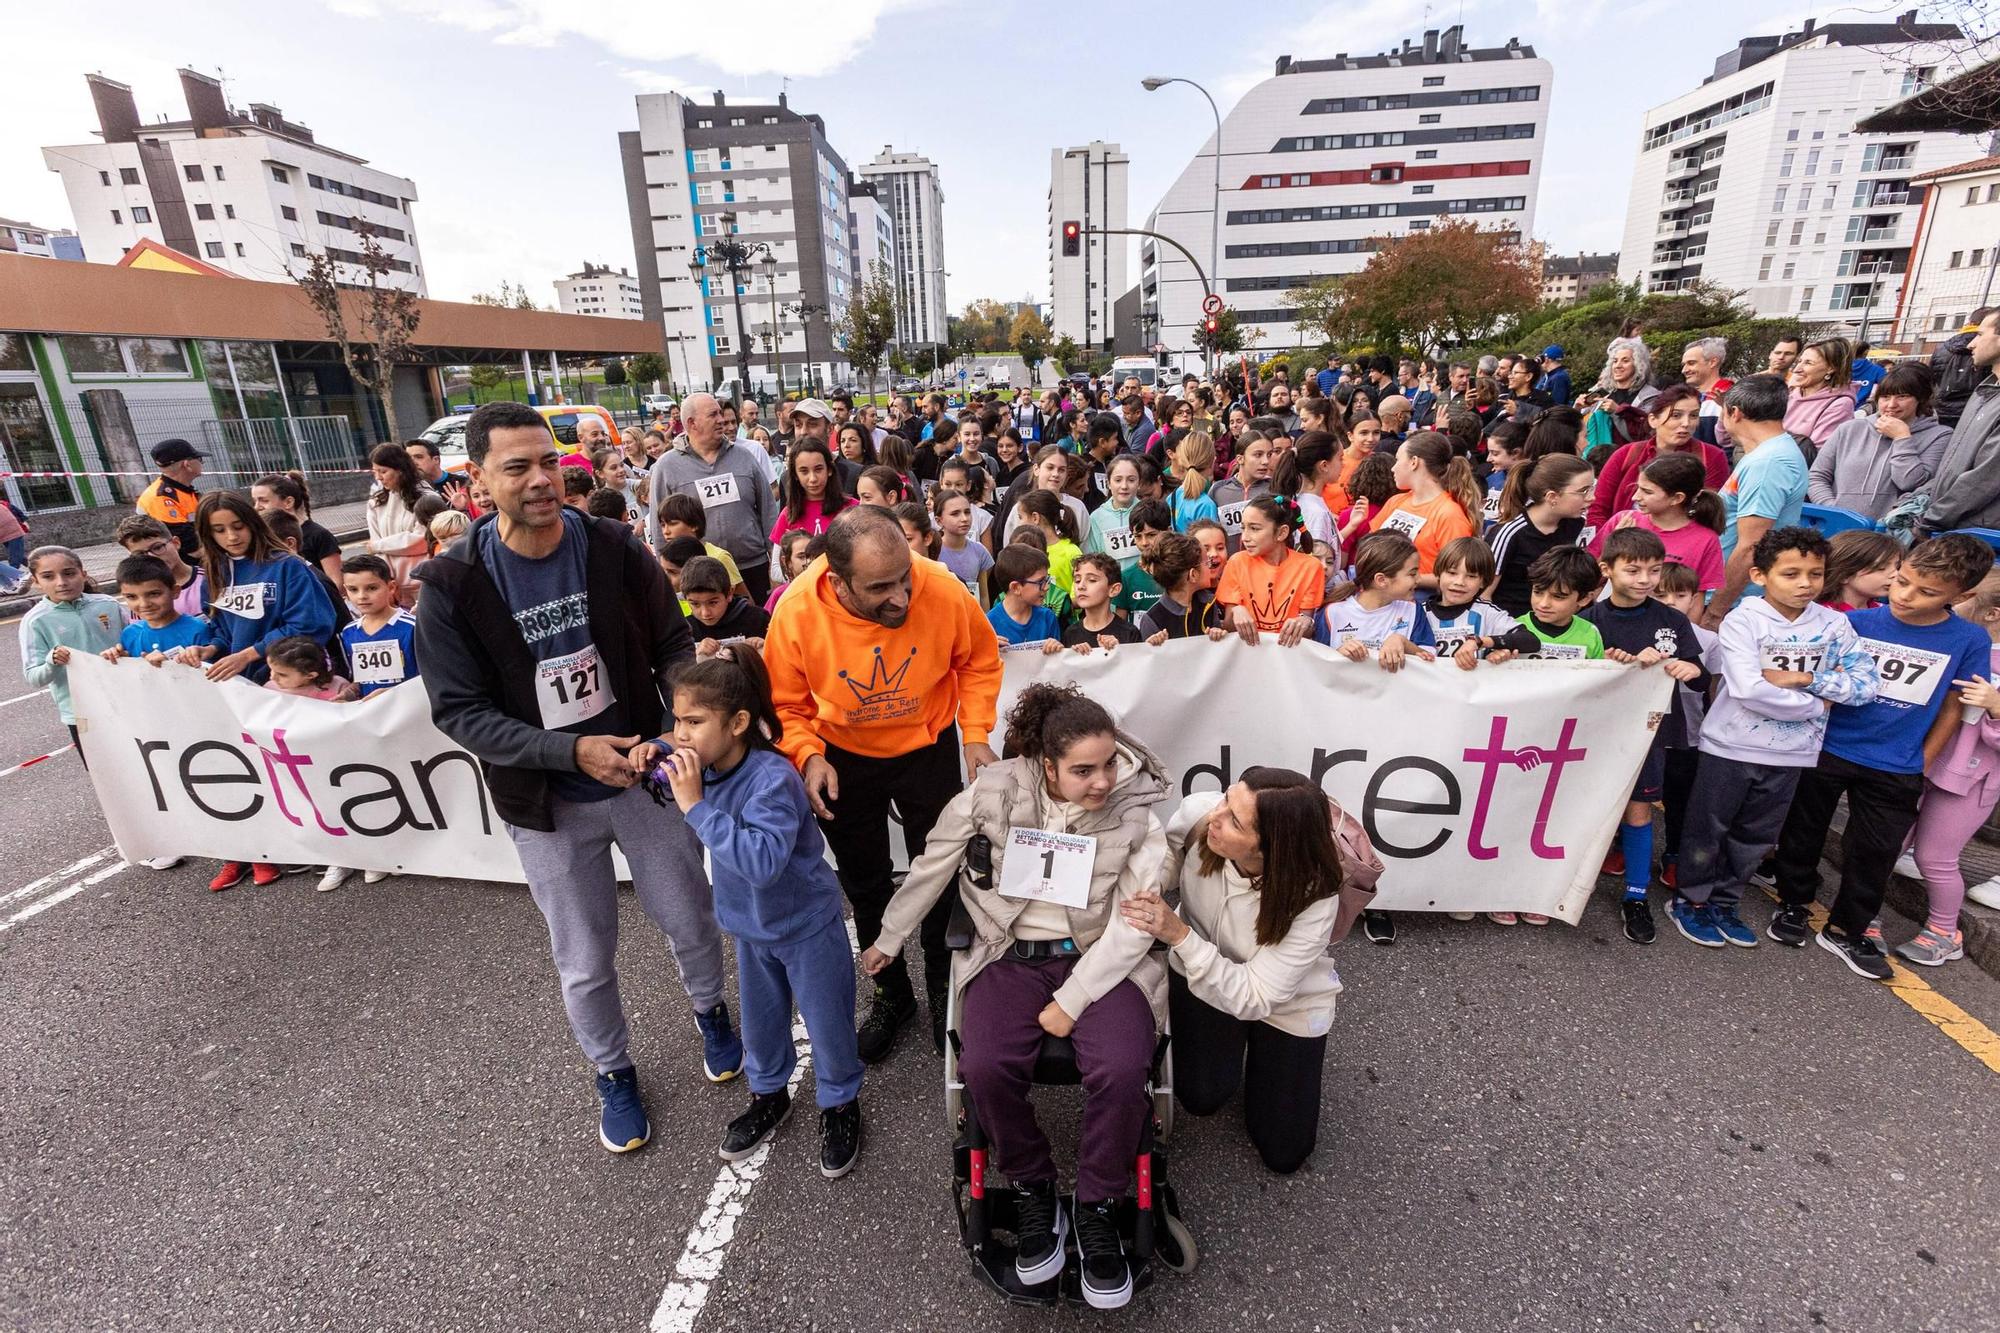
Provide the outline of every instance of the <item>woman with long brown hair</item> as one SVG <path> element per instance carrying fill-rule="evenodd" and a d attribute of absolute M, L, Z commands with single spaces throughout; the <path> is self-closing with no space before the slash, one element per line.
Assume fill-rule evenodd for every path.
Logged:
<path fill-rule="evenodd" d="M 1364 830 L 1302 773 L 1262 766 L 1248 769 L 1226 792 L 1189 795 L 1169 821 L 1164 888 L 1180 890 L 1179 913 L 1154 892 L 1133 895 L 1119 907 L 1128 924 L 1170 945 L 1169 1008 L 1174 1036 L 1176 1096 L 1193 1115 L 1212 1114 L 1242 1085 L 1248 1135 L 1268 1169 L 1287 1175 L 1302 1166 L 1316 1144 L 1325 1045 L 1341 983 L 1325 955 L 1328 944 L 1343 937 L 1369 901 L 1382 868 Z"/>

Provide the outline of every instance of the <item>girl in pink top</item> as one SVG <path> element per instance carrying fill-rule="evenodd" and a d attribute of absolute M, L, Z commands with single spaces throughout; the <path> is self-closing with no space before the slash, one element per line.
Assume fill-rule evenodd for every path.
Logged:
<path fill-rule="evenodd" d="M 269 672 L 266 688 L 280 693 L 332 702 L 352 702 L 359 698 L 358 688 L 333 672 L 330 660 L 323 645 L 305 635 L 295 635 L 280 640 L 272 646 L 267 656 Z"/>
<path fill-rule="evenodd" d="M 785 505 L 769 535 L 773 544 L 781 542 L 787 533 L 796 530 L 815 536 L 823 534 L 834 517 L 852 502 L 845 494 L 829 447 L 821 441 L 806 440 L 794 443 L 788 460 Z"/>
<path fill-rule="evenodd" d="M 1722 504 L 1714 492 L 1704 489 L 1704 464 L 1692 453 L 1668 453 L 1655 458 L 1641 470 L 1633 495 L 1633 507 L 1614 516 L 1611 522 L 1597 529 L 1588 549 L 1599 555 L 1608 533 L 1621 527 L 1636 526 L 1658 534 L 1666 548 L 1666 560 L 1694 569 L 1703 592 L 1723 587 L 1725 575 L 1718 534 L 1724 520 Z"/>

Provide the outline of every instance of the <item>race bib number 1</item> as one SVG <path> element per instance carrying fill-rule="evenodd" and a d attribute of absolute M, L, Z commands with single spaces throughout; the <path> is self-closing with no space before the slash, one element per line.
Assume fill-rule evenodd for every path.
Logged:
<path fill-rule="evenodd" d="M 1763 669 L 1816 675 L 1823 667 L 1826 643 L 1818 641 L 1768 641 L 1760 646 L 1760 665 Z"/>
<path fill-rule="evenodd" d="M 735 502 L 739 499 L 736 476 L 727 473 L 697 480 L 697 496 L 705 509 Z"/>
<path fill-rule="evenodd" d="M 594 644 L 571 654 L 540 662 L 537 667 L 537 692 L 543 728 L 557 730 L 588 720 L 604 710 L 612 701 L 611 691 L 602 682 L 598 650 Z"/>
<path fill-rule="evenodd" d="M 1096 845 L 1095 837 L 1066 834 L 1032 828 L 1011 827 L 998 891 L 1006 897 L 1054 903 L 1074 910 L 1087 906 Z"/>
<path fill-rule="evenodd" d="M 1878 696 L 1914 706 L 1923 706 L 1931 700 L 1945 674 L 1948 655 L 1865 638 L 1861 644 L 1875 659 L 1880 680 Z"/>
<path fill-rule="evenodd" d="M 1236 536 L 1241 534 L 1243 517 L 1247 501 L 1218 506 L 1219 521 L 1229 535 Z"/>
<path fill-rule="evenodd" d="M 362 685 L 391 685 L 399 683 L 405 678 L 402 645 L 393 641 L 363 643 L 357 645 L 351 655 L 355 683 Z"/>
<path fill-rule="evenodd" d="M 266 613 L 269 585 L 263 582 L 233 586 L 216 598 L 212 604 L 226 613 L 254 620 L 262 620 Z"/>

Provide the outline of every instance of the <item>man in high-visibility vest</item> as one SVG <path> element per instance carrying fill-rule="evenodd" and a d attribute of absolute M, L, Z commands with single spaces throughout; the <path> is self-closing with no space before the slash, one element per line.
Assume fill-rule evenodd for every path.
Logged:
<path fill-rule="evenodd" d="M 156 443 L 150 451 L 161 475 L 142 492 L 136 504 L 137 511 L 164 523 L 179 543 L 183 559 L 193 562 L 199 553 L 194 516 L 199 498 L 193 483 L 203 470 L 205 456 L 185 439 L 170 438 Z"/>

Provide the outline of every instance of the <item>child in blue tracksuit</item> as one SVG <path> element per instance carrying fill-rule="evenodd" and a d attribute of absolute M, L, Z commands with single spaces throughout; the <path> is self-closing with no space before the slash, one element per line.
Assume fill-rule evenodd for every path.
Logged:
<path fill-rule="evenodd" d="M 46 546 L 29 553 L 26 570 L 41 598 L 23 617 L 19 627 L 24 676 L 31 687 L 47 687 L 81 759 L 82 753 L 67 677 L 67 664 L 73 652 L 98 654 L 118 644 L 125 618 L 121 605 L 112 598 L 89 591 L 80 556 L 68 547 Z"/>
<path fill-rule="evenodd" d="M 209 678 L 219 681 L 242 675 L 261 685 L 269 676 L 263 655 L 283 638 L 300 635 L 325 643 L 334 631 L 333 605 L 311 566 L 279 544 L 249 499 L 235 492 L 221 491 L 202 497 L 195 520 L 220 655 L 208 667 Z"/>
<path fill-rule="evenodd" d="M 684 668 L 673 685 L 674 734 L 632 750 L 633 767 L 666 786 L 709 853 L 716 919 L 736 940 L 741 1025 L 753 1102 L 726 1130 L 719 1154 L 729 1162 L 750 1157 L 773 1134 L 790 1108 L 789 1082 L 797 1062 L 790 1021 L 795 1001 L 812 1044 L 821 1128 L 821 1175 L 836 1179 L 851 1170 L 859 1152 L 861 1063 L 856 1049 L 854 960 L 842 913 L 842 896 L 801 777 L 774 746 L 781 732 L 762 661 L 755 652 L 735 644 Z"/>

